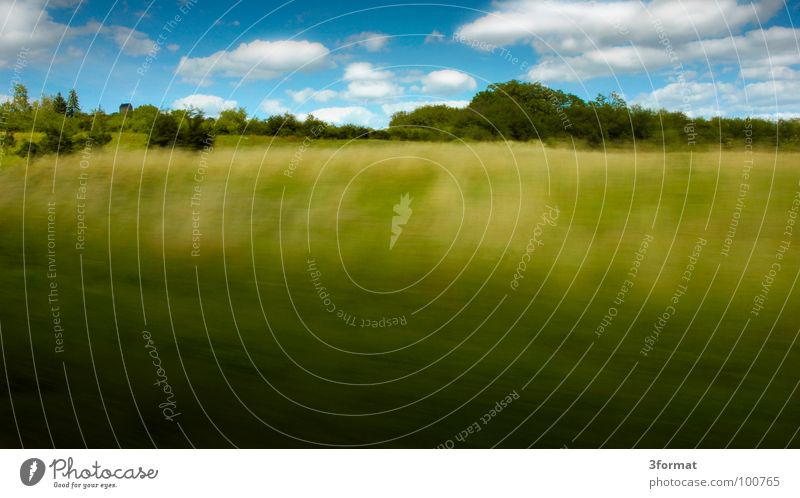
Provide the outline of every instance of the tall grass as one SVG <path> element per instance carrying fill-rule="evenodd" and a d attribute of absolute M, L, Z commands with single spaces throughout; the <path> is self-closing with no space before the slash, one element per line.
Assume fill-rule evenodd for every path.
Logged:
<path fill-rule="evenodd" d="M 202 445 L 282 446 L 315 444 L 435 446 L 451 438 L 515 389 L 521 398 L 462 445 L 555 446 L 695 446 L 755 446 L 795 446 L 792 391 L 800 376 L 793 368 L 798 317 L 791 293 L 800 267 L 792 245 L 757 317 L 750 313 L 781 243 L 800 177 L 796 153 L 723 153 L 593 152 L 546 148 L 536 144 L 282 142 L 255 147 L 221 147 L 209 153 L 123 148 L 10 163 L 0 171 L 1 326 L 16 416 L 24 445 L 83 445 L 99 446 Z M 150 331 L 181 416 L 165 421 L 152 360 L 141 335 Z M 688 287 L 647 357 L 639 352 L 680 284 Z M 394 247 L 390 249 L 393 207 L 408 192 L 413 212 Z M 653 239 L 624 303 L 613 304 L 645 236 Z M 743 168 L 753 160 L 742 211 L 728 256 L 721 254 L 740 195 Z M 63 345 L 55 337 L 50 293 L 56 283 Z M 686 282 L 682 279 L 698 236 L 708 241 Z M 78 247 L 80 209 L 85 209 L 85 245 Z M 601 334 L 595 332 L 612 306 L 618 313 Z M 15 431 L 4 431 L 2 444 L 20 445 Z M 7 427 L 15 425 L 9 405 L 0 414 Z M 48 251 L 48 214 L 55 239 Z M 557 220 L 542 220 L 555 207 Z"/>

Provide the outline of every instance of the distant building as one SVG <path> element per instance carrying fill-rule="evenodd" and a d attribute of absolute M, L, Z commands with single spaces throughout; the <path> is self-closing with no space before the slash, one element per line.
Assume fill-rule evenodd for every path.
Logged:
<path fill-rule="evenodd" d="M 129 111 L 133 111 L 134 109 L 133 105 L 130 103 L 124 103 L 119 106 L 119 113 L 123 114 L 128 112 Z"/>

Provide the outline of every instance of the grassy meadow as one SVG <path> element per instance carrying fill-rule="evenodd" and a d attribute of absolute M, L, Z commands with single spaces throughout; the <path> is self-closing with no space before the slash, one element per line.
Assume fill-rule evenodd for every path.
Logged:
<path fill-rule="evenodd" d="M 207 152 L 141 149 L 134 137 L 95 151 L 25 160 L 7 157 L 0 171 L 0 272 L 2 359 L 11 400 L 0 405 L 4 447 L 285 447 L 308 446 L 473 447 L 798 447 L 798 299 L 794 289 L 800 270 L 797 241 L 787 231 L 800 187 L 800 153 L 737 150 L 690 152 L 589 151 L 546 147 L 536 143 L 460 143 L 230 140 Z M 391 249 L 394 206 L 408 192 L 412 211 Z"/>

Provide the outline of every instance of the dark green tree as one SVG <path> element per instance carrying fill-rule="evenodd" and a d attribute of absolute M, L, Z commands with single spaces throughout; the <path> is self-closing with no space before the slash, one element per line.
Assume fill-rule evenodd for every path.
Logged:
<path fill-rule="evenodd" d="M 104 129 L 99 127 L 94 127 L 87 133 L 86 137 L 88 144 L 94 147 L 99 147 L 104 145 L 108 143 L 112 140 L 112 136 Z"/>
<path fill-rule="evenodd" d="M 38 144 L 38 153 L 51 153 L 64 154 L 72 152 L 74 150 L 75 144 L 71 135 L 65 130 L 60 130 L 54 127 L 48 127 L 45 131 L 45 135 Z"/>
<path fill-rule="evenodd" d="M 76 89 L 71 89 L 68 95 L 65 114 L 69 117 L 73 117 L 81 113 L 77 92 L 74 90 Z"/>
<path fill-rule="evenodd" d="M 179 133 L 177 138 L 176 145 L 192 149 L 199 150 L 214 144 L 214 135 L 207 125 L 205 118 L 202 112 L 197 110 L 187 110 L 185 111 L 174 111 L 180 117 L 179 122 Z"/>
<path fill-rule="evenodd" d="M 217 133 L 236 135 L 244 133 L 247 122 L 247 114 L 245 109 L 241 107 L 237 109 L 229 109 L 222 111 L 216 121 L 215 126 Z"/>
<path fill-rule="evenodd" d="M 462 121 L 461 114 L 466 112 L 462 109 L 457 109 L 443 105 L 430 105 L 417 108 L 410 112 L 399 112 L 393 115 L 390 124 L 390 132 L 395 138 L 417 140 L 453 140 L 457 124 Z"/>
<path fill-rule="evenodd" d="M 206 120 L 202 112 L 192 109 L 187 110 L 177 110 L 170 112 L 161 112 L 155 117 L 151 132 L 148 138 L 148 146 L 176 146 L 199 150 L 213 145 L 215 137 L 213 133 L 213 122 Z"/>
<path fill-rule="evenodd" d="M 133 111 L 128 111 L 126 119 L 126 125 L 128 125 L 132 131 L 140 133 L 149 133 L 154 124 L 155 121 L 160 112 L 156 106 L 152 105 L 143 105 L 138 107 Z"/>
<path fill-rule="evenodd" d="M 67 113 L 67 102 L 59 91 L 53 99 L 53 108 L 56 113 L 64 115 Z"/>
<path fill-rule="evenodd" d="M 148 146 L 160 146 L 162 147 L 174 145 L 177 139 L 178 131 L 178 122 L 173 115 L 163 112 L 159 112 L 154 118 L 152 128 L 148 137 Z"/>

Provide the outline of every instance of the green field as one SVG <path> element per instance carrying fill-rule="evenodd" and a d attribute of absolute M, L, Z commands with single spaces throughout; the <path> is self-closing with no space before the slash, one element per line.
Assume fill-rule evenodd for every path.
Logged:
<path fill-rule="evenodd" d="M 800 154 L 737 150 L 695 152 L 577 151 L 528 143 L 497 144 L 362 142 L 265 142 L 242 148 L 234 140 L 209 153 L 110 147 L 91 153 L 6 160 L 0 170 L 0 275 L 3 378 L 11 398 L 1 403 L 2 447 L 38 447 L 293 447 L 297 446 L 488 447 L 797 447 L 800 416 L 797 284 L 800 262 L 792 224 L 800 204 Z M 391 250 L 393 206 L 408 192 L 413 211 Z"/>

